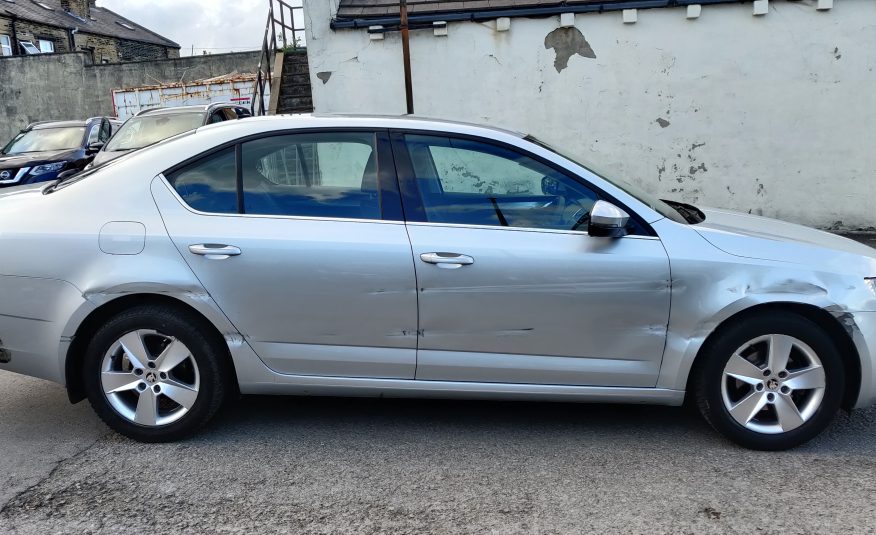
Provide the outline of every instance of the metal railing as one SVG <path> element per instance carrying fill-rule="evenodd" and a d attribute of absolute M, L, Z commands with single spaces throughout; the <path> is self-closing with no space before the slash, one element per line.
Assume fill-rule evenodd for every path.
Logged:
<path fill-rule="evenodd" d="M 274 65 L 278 51 L 289 52 L 298 50 L 305 46 L 305 40 L 303 0 L 269 0 L 269 10 L 257 74 L 255 91 L 252 99 L 251 112 L 255 115 L 266 115 L 268 110 L 265 100 L 267 94 L 280 89 L 272 87 L 274 72 Z"/>

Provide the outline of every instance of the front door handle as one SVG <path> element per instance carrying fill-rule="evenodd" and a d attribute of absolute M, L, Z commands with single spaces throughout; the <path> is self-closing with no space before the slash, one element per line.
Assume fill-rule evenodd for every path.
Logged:
<path fill-rule="evenodd" d="M 474 264 L 474 259 L 470 256 L 454 253 L 434 252 L 436 253 L 425 253 L 420 255 L 421 260 L 426 263 L 435 264 L 440 266 L 455 267 Z"/>
<path fill-rule="evenodd" d="M 218 260 L 226 259 L 232 256 L 236 256 L 241 255 L 241 251 L 238 247 L 220 244 L 198 244 L 189 246 L 189 251 L 193 254 L 206 257 L 207 259 Z"/>

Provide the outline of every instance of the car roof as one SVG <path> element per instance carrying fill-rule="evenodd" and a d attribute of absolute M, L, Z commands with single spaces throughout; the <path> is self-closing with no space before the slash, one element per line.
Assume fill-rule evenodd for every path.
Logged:
<path fill-rule="evenodd" d="M 94 122 L 103 120 L 103 117 L 94 117 L 84 120 L 47 121 L 40 121 L 29 124 L 24 130 L 35 130 L 70 127 L 84 127 Z M 116 118 L 107 117 L 108 120 L 113 121 L 119 120 Z"/>
<path fill-rule="evenodd" d="M 236 108 L 241 106 L 233 103 L 224 102 L 220 103 L 216 103 L 199 105 L 193 105 L 174 107 L 164 107 L 152 108 L 138 112 L 136 116 L 151 115 L 164 115 L 199 112 L 205 113 L 210 110 L 228 107 L 232 107 Z"/>
<path fill-rule="evenodd" d="M 274 127 L 278 129 L 287 128 L 365 128 L 388 129 L 432 130 L 440 132 L 468 133 L 487 136 L 491 133 L 499 133 L 518 138 L 526 138 L 527 134 L 511 130 L 472 123 L 407 115 L 396 116 L 384 115 L 330 114 L 292 114 L 245 118 L 238 121 L 230 121 L 207 125 L 198 129 L 199 132 L 225 128 L 244 128 L 244 125 L 251 125 L 255 122 L 267 123 L 266 128 Z"/>

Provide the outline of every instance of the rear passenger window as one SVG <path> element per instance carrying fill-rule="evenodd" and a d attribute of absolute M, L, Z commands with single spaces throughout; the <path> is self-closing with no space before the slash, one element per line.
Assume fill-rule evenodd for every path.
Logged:
<path fill-rule="evenodd" d="M 269 137 L 242 144 L 242 170 L 245 214 L 364 219 L 380 219 L 375 133 L 324 133 L 320 134 L 300 134 Z"/>
<path fill-rule="evenodd" d="M 197 161 L 167 176 L 168 180 L 185 202 L 192 208 L 203 212 L 218 213 L 238 213 L 235 149 L 231 147 Z"/>

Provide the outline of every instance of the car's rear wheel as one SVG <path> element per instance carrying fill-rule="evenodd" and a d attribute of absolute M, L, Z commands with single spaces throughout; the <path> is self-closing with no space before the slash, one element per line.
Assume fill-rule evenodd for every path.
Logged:
<path fill-rule="evenodd" d="M 807 318 L 793 314 L 778 313 L 753 317 L 733 324 L 721 330 L 705 350 L 704 360 L 695 373 L 695 398 L 701 413 L 712 426 L 728 438 L 745 447 L 762 450 L 780 450 L 795 447 L 813 438 L 827 427 L 840 407 L 845 384 L 844 368 L 835 344 L 822 328 Z"/>
<path fill-rule="evenodd" d="M 112 429 L 128 437 L 145 442 L 159 442 L 177 440 L 193 433 L 206 423 L 220 407 L 228 389 L 223 347 L 204 332 L 204 324 L 190 313 L 163 306 L 142 306 L 124 312 L 109 320 L 93 337 L 84 360 L 83 373 L 89 401 L 96 412 Z"/>

